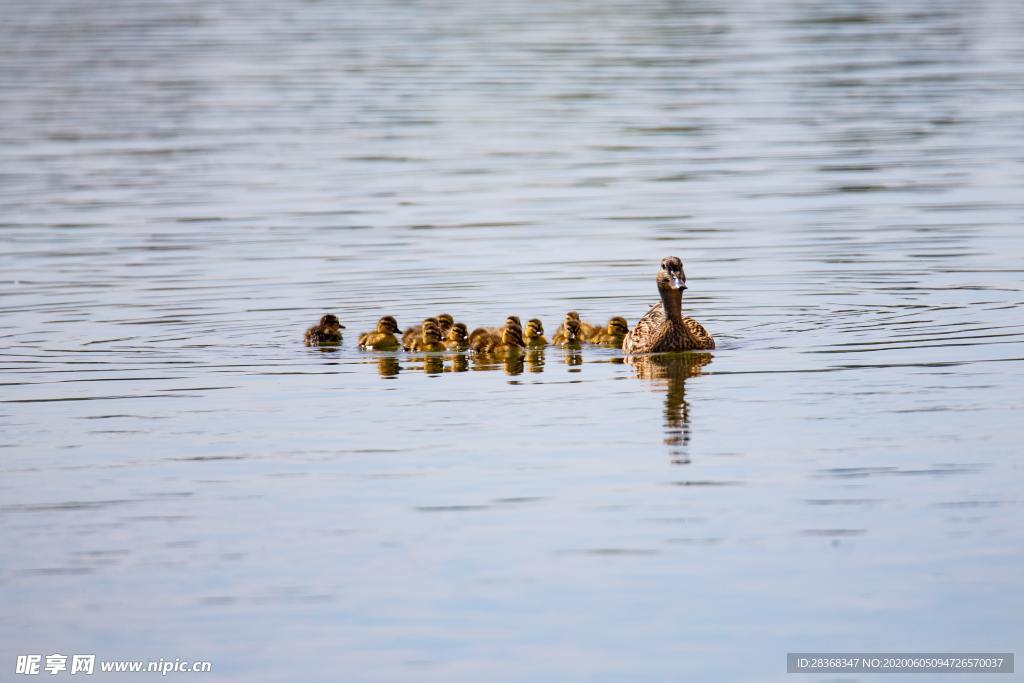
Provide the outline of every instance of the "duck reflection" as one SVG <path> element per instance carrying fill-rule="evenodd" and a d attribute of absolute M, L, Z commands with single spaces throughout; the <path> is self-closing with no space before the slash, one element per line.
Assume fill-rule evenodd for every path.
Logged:
<path fill-rule="evenodd" d="M 670 449 L 675 463 L 684 464 L 690 462 L 687 450 L 690 433 L 689 405 L 685 396 L 685 380 L 702 373 L 702 368 L 712 362 L 712 354 L 705 352 L 684 352 L 676 353 L 625 357 L 625 362 L 633 367 L 635 374 L 638 378 L 651 381 L 657 386 L 665 386 L 665 443 Z"/>

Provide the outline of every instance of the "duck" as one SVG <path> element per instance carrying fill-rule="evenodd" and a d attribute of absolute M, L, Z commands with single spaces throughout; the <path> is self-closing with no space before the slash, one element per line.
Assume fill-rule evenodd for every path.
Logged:
<path fill-rule="evenodd" d="M 472 347 L 478 354 L 499 357 L 507 357 L 511 355 L 517 355 L 526 349 L 521 327 L 518 323 L 518 318 L 510 315 L 499 336 L 489 333 L 485 335 L 479 335 L 476 340 L 476 345 Z"/>
<path fill-rule="evenodd" d="M 523 336 L 527 349 L 541 349 L 546 347 L 549 342 L 545 336 L 542 322 L 538 318 L 528 320 Z"/>
<path fill-rule="evenodd" d="M 413 343 L 422 337 L 423 323 L 406 329 L 402 336 L 402 346 L 406 351 L 410 350 Z M 431 317 L 424 320 L 424 324 L 428 321 L 436 325 L 438 324 L 438 319 L 434 317 Z"/>
<path fill-rule="evenodd" d="M 579 341 L 586 341 L 590 336 L 604 330 L 602 328 L 581 320 L 580 315 L 577 311 L 571 311 L 566 314 L 566 320 L 572 319 L 580 323 L 580 332 Z M 566 330 L 564 322 L 556 331 L 552 339 L 552 343 L 561 346 L 566 340 Z"/>
<path fill-rule="evenodd" d="M 590 336 L 588 341 L 595 344 L 612 346 L 616 348 L 621 348 L 623 340 L 629 331 L 628 323 L 624 317 L 616 316 L 609 319 L 607 326 Z"/>
<path fill-rule="evenodd" d="M 582 342 L 584 338 L 582 324 L 575 312 L 572 311 L 566 314 L 563 324 L 560 328 L 560 333 L 556 335 L 554 343 L 562 348 L 578 350 L 582 348 Z"/>
<path fill-rule="evenodd" d="M 662 302 L 653 306 L 623 338 L 622 351 L 628 355 L 632 354 L 715 349 L 715 339 L 697 320 L 682 315 L 683 290 L 687 289 L 686 278 L 681 259 L 675 256 L 663 258 L 656 280 L 657 286 Z"/>
<path fill-rule="evenodd" d="M 436 316 L 436 318 L 442 338 L 446 338 L 451 329 L 455 323 L 454 317 L 448 313 L 441 313 Z"/>
<path fill-rule="evenodd" d="M 450 351 L 466 351 L 469 347 L 469 337 L 467 327 L 463 322 L 453 323 L 445 338 L 444 343 L 445 348 Z"/>
<path fill-rule="evenodd" d="M 359 338 L 359 348 L 366 349 L 392 351 L 398 350 L 401 346 L 399 340 L 396 335 L 400 330 L 396 320 L 393 316 L 388 315 L 379 319 L 377 326 L 375 331 L 363 333 Z"/>
<path fill-rule="evenodd" d="M 484 328 L 478 328 L 474 329 L 469 338 L 470 344 L 470 348 L 479 353 L 487 353 L 490 348 L 500 345 L 502 342 L 502 335 L 506 329 L 512 329 L 517 331 L 519 338 L 522 338 L 522 328 L 520 318 L 515 315 L 508 315 L 502 327 Z"/>
<path fill-rule="evenodd" d="M 503 358 L 516 357 L 520 355 L 526 348 L 521 328 L 513 325 L 506 325 L 502 333 L 500 342 L 488 349 L 487 353 L 496 357 Z"/>
<path fill-rule="evenodd" d="M 485 328 L 488 332 L 500 338 L 503 331 L 507 326 L 513 326 L 522 331 L 522 326 L 520 318 L 515 315 L 508 315 L 502 327 Z"/>
<path fill-rule="evenodd" d="M 342 343 L 342 334 L 341 330 L 346 328 L 340 322 L 339 318 L 333 314 L 326 314 L 322 316 L 317 324 L 308 328 L 305 333 L 304 340 L 306 346 L 334 345 Z"/>
<path fill-rule="evenodd" d="M 423 321 L 421 329 L 420 337 L 411 341 L 411 342 L 405 349 L 409 351 L 428 352 L 445 351 L 446 347 L 442 342 L 442 338 L 439 326 L 435 319 L 430 318 Z"/>

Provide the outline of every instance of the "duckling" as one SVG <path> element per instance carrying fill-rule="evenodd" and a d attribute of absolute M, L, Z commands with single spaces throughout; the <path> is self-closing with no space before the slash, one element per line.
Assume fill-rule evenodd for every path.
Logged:
<path fill-rule="evenodd" d="M 682 304 L 683 292 L 687 287 L 682 261 L 677 257 L 671 256 L 663 259 L 656 280 L 662 302 L 652 307 L 623 339 L 622 350 L 627 354 L 698 350 L 710 350 L 715 348 L 714 338 L 700 323 L 691 318 L 682 316 Z"/>
<path fill-rule="evenodd" d="M 487 349 L 486 353 L 497 358 L 505 358 L 516 357 L 522 354 L 526 348 L 522 334 L 522 330 L 514 325 L 507 324 L 502 333 L 500 343 L 494 344 Z"/>
<path fill-rule="evenodd" d="M 628 323 L 624 317 L 616 316 L 609 320 L 606 328 L 596 333 L 589 338 L 590 343 L 612 346 L 616 348 L 621 348 L 624 337 L 628 334 L 629 330 Z"/>
<path fill-rule="evenodd" d="M 561 328 L 561 334 L 556 336 L 555 344 L 563 348 L 577 350 L 582 348 L 583 332 L 581 323 L 578 318 L 572 316 L 574 312 L 566 313 L 565 319 Z"/>
<path fill-rule="evenodd" d="M 578 311 L 571 311 L 566 314 L 566 320 L 571 318 L 580 323 L 580 341 L 586 341 L 592 334 L 603 329 L 581 320 Z M 564 323 L 558 327 L 551 341 L 556 345 L 562 345 L 566 340 L 565 324 Z"/>
<path fill-rule="evenodd" d="M 326 314 L 322 316 L 317 324 L 307 329 L 304 336 L 305 346 L 333 345 L 342 343 L 342 334 L 341 330 L 345 328 L 334 314 Z"/>
<path fill-rule="evenodd" d="M 492 334 L 488 329 L 480 327 L 482 328 L 475 328 L 468 338 L 469 348 L 478 352 L 482 352 L 486 347 Z"/>
<path fill-rule="evenodd" d="M 359 348 L 366 349 L 392 351 L 400 349 L 400 344 L 396 334 L 401 330 L 393 316 L 388 315 L 380 318 L 377 324 L 376 331 L 363 333 L 359 338 Z"/>
<path fill-rule="evenodd" d="M 468 349 L 470 342 L 466 324 L 459 322 L 452 325 L 445 338 L 444 344 L 447 350 L 452 351 L 463 351 Z"/>
<path fill-rule="evenodd" d="M 443 338 L 447 337 L 447 336 L 455 322 L 453 316 L 448 313 L 443 313 L 436 316 L 440 332 Z"/>
<path fill-rule="evenodd" d="M 423 324 L 405 329 L 402 338 L 402 345 L 405 350 L 410 350 L 413 343 L 422 337 Z M 432 317 L 425 319 L 424 323 L 429 321 L 437 325 L 438 323 L 437 318 Z"/>
<path fill-rule="evenodd" d="M 470 348 L 479 353 L 489 353 L 491 349 L 502 344 L 503 334 L 506 329 L 515 331 L 520 339 L 522 338 L 522 329 L 520 318 L 514 315 L 509 315 L 506 319 L 504 325 L 498 328 L 476 328 L 470 336 Z"/>
<path fill-rule="evenodd" d="M 446 346 L 442 343 L 442 339 L 437 322 L 430 319 L 426 319 L 423 324 L 420 338 L 413 341 L 407 350 L 411 351 L 426 352 L 446 351 Z"/>
<path fill-rule="evenodd" d="M 527 348 L 532 349 L 542 349 L 548 345 L 548 340 L 544 335 L 544 331 L 542 323 L 539 319 L 529 319 L 524 332 L 524 338 Z"/>
<path fill-rule="evenodd" d="M 502 327 L 488 328 L 487 331 L 495 336 L 500 337 L 504 328 L 511 325 L 522 331 L 521 319 L 515 315 L 508 315 Z"/>

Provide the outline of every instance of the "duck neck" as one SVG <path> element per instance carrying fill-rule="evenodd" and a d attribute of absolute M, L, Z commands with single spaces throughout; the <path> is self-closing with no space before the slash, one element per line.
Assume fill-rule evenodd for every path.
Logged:
<path fill-rule="evenodd" d="M 682 289 L 674 289 L 667 283 L 659 283 L 659 291 L 663 304 L 666 316 L 670 320 L 678 323 L 682 322 Z"/>

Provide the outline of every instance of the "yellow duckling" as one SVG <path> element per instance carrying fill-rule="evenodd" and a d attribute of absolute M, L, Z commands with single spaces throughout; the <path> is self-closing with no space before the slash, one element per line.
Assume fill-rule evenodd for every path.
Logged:
<path fill-rule="evenodd" d="M 448 313 L 443 313 L 436 316 L 440 332 L 443 338 L 446 338 L 455 323 L 453 316 Z"/>
<path fill-rule="evenodd" d="M 422 337 L 423 323 L 406 329 L 402 337 L 402 345 L 405 350 L 410 350 L 413 344 Z M 437 318 L 431 317 L 424 320 L 424 324 L 429 321 L 436 325 L 438 324 Z"/>
<path fill-rule="evenodd" d="M 567 314 L 563 325 L 562 341 L 555 343 L 565 349 L 578 350 L 582 348 L 583 330 L 581 322 Z"/>
<path fill-rule="evenodd" d="M 500 343 L 492 345 L 487 349 L 486 353 L 497 358 L 503 358 L 516 357 L 520 355 L 525 351 L 526 347 L 523 339 L 522 330 L 514 325 L 506 325 L 502 332 Z"/>
<path fill-rule="evenodd" d="M 376 331 L 363 333 L 359 338 L 359 347 L 363 349 L 374 350 L 394 351 L 400 349 L 400 344 L 396 335 L 400 330 L 395 318 L 389 315 L 379 319 L 377 326 Z"/>
<path fill-rule="evenodd" d="M 345 328 L 334 314 L 326 314 L 322 316 L 317 324 L 307 329 L 304 336 L 305 346 L 335 345 L 341 343 L 342 339 L 342 334 L 341 330 Z"/>
<path fill-rule="evenodd" d="M 542 322 L 538 319 L 529 319 L 523 334 L 527 349 L 541 349 L 547 346 L 549 342 L 545 336 Z"/>
<path fill-rule="evenodd" d="M 579 341 L 585 341 L 593 334 L 604 329 L 581 320 L 578 311 L 571 311 L 566 314 L 565 320 L 572 319 L 580 323 L 580 332 Z M 556 331 L 551 341 L 556 345 L 562 346 L 566 340 L 566 334 L 565 323 L 562 323 Z"/>
<path fill-rule="evenodd" d="M 606 328 L 596 333 L 588 338 L 591 343 L 611 346 L 617 348 L 621 348 L 623 340 L 629 331 L 628 323 L 624 317 L 616 316 L 609 320 Z"/>
<path fill-rule="evenodd" d="M 445 338 L 444 345 L 447 350 L 452 351 L 463 351 L 469 348 L 470 342 L 466 324 L 459 322 L 452 325 Z"/>
<path fill-rule="evenodd" d="M 504 330 L 509 329 L 517 331 L 520 338 L 522 337 L 522 329 L 520 318 L 514 315 L 509 315 L 506 319 L 503 327 L 491 328 L 476 328 L 470 335 L 470 348 L 479 353 L 488 353 L 491 348 L 502 344 L 502 337 Z"/>
<path fill-rule="evenodd" d="M 414 340 L 406 350 L 420 352 L 430 352 L 445 351 L 447 347 L 443 344 L 438 324 L 430 318 L 423 322 L 420 338 Z"/>

